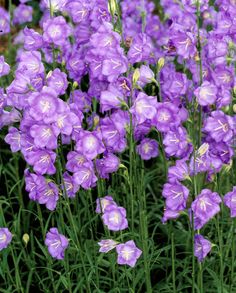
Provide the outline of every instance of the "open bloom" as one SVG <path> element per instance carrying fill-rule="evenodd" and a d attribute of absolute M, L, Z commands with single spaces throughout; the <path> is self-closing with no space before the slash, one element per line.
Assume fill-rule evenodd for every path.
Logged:
<path fill-rule="evenodd" d="M 110 231 L 118 231 L 126 229 L 128 227 L 128 223 L 126 217 L 126 210 L 122 207 L 118 207 L 113 205 L 109 205 L 104 211 L 104 213 L 102 217 L 104 223 Z"/>
<path fill-rule="evenodd" d="M 9 232 L 8 228 L 0 228 L 0 251 L 7 247 L 10 243 L 12 239 L 12 235 L 10 231 Z"/>
<path fill-rule="evenodd" d="M 197 234 L 199 235 L 195 235 L 194 240 L 194 254 L 198 259 L 199 262 L 202 262 L 203 260 L 207 255 L 210 251 L 212 247 L 211 243 L 201 235 Z"/>
<path fill-rule="evenodd" d="M 118 254 L 117 263 L 121 265 L 125 265 L 126 264 L 130 266 L 130 267 L 134 267 L 136 263 L 140 256 L 141 256 L 142 252 L 139 248 L 137 248 L 133 240 L 130 240 L 125 243 L 117 245 L 116 248 L 116 250 Z"/>
<path fill-rule="evenodd" d="M 158 103 L 156 107 L 156 113 L 154 116 L 153 123 L 156 127 L 158 131 L 165 132 L 166 132 L 171 129 L 170 128 L 174 126 L 178 126 L 180 122 L 178 115 L 178 109 L 175 105 L 168 102 L 163 102 L 165 103 Z"/>
<path fill-rule="evenodd" d="M 194 227 L 195 229 L 199 229 L 201 228 L 212 218 L 220 211 L 220 207 L 221 199 L 219 195 L 215 192 L 210 191 L 212 190 L 207 189 L 203 189 L 202 191 L 193 202 L 191 206 L 191 208 L 194 214 Z"/>
<path fill-rule="evenodd" d="M 233 136 L 234 123 L 232 117 L 227 115 L 223 112 L 219 110 L 212 112 L 210 117 L 207 118 L 204 130 L 208 132 L 213 139 L 217 142 L 223 142 L 221 141 L 227 142 L 231 140 Z"/>
<path fill-rule="evenodd" d="M 204 106 L 211 105 L 215 103 L 217 96 L 217 87 L 213 84 L 212 84 L 207 81 L 204 81 L 202 85 L 195 90 L 194 93 L 196 97 L 199 104 L 199 105 Z"/>
<path fill-rule="evenodd" d="M 71 33 L 71 29 L 70 27 L 63 16 L 59 16 L 51 19 L 48 19 L 45 23 L 44 21 L 43 28 L 44 31 L 43 36 L 43 40 L 47 43 L 52 43 L 56 45 L 60 46 L 64 44 Z"/>
<path fill-rule="evenodd" d="M 139 155 L 140 155 L 143 160 L 149 160 L 149 159 L 157 157 L 159 152 L 158 151 L 158 145 L 157 141 L 153 139 L 146 138 L 141 141 L 140 145 L 137 146 L 137 151 Z"/>
<path fill-rule="evenodd" d="M 48 248 L 48 250 L 50 254 L 52 257 L 61 260 L 59 259 L 64 259 L 64 253 L 66 248 L 68 247 L 69 243 L 68 239 L 63 235 L 59 233 L 57 228 L 51 228 L 47 234 L 46 235 L 45 244 Z"/>
<path fill-rule="evenodd" d="M 164 186 L 162 194 L 165 199 L 166 197 L 166 208 L 171 210 L 174 211 L 180 211 L 185 209 L 186 207 L 186 203 L 188 198 L 189 192 L 188 188 L 176 181 L 177 182 L 171 183 L 166 183 Z"/>
<path fill-rule="evenodd" d="M 137 120 L 138 123 L 140 124 L 147 120 L 147 119 L 151 119 L 150 120 L 154 118 L 157 112 L 156 109 L 157 104 L 157 100 L 156 97 L 152 96 L 149 96 L 143 93 L 139 93 L 135 101 L 133 106 L 131 107 L 130 112 L 134 115 Z"/>

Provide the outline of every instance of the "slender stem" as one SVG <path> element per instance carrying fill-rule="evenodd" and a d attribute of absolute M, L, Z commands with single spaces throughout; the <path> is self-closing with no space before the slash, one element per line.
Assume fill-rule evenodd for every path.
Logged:
<path fill-rule="evenodd" d="M 147 221 L 146 204 L 146 197 L 143 179 L 144 179 L 144 165 L 142 161 L 141 163 L 142 167 L 140 177 L 140 188 L 138 194 L 139 203 L 140 221 L 140 231 L 142 247 L 143 251 L 144 265 L 145 273 L 146 291 L 147 293 L 151 293 L 152 291 L 151 281 L 150 276 L 150 265 L 148 259 L 149 252 L 148 245 L 148 225 Z"/>
<path fill-rule="evenodd" d="M 232 253 L 231 258 L 231 272 L 230 285 L 230 289 L 229 293 L 233 293 L 233 289 L 234 277 L 235 273 L 234 275 L 235 258 L 235 232 L 236 224 L 235 219 L 232 219 L 233 232 L 232 239 L 232 245 L 231 249 Z"/>
<path fill-rule="evenodd" d="M 173 293 L 176 293 L 177 292 L 176 288 L 176 284 L 175 269 L 175 245 L 174 238 L 174 234 L 172 231 L 171 236 L 171 252 L 172 268 L 172 279 L 173 289 Z"/>
<path fill-rule="evenodd" d="M 222 293 L 223 293 L 223 266 L 224 268 L 223 259 L 223 251 L 222 236 L 222 232 L 220 226 L 220 217 L 218 213 L 216 221 L 217 231 L 219 243 L 219 250 L 220 266 L 220 284 L 221 288 L 220 289 Z"/>
<path fill-rule="evenodd" d="M 61 146 L 59 147 L 58 164 L 58 168 L 61 180 L 63 186 L 63 190 L 64 196 L 66 200 L 66 205 L 69 216 L 68 219 L 73 230 L 76 241 L 77 248 L 80 252 L 80 256 L 84 273 L 86 282 L 87 289 L 88 291 L 86 292 L 91 292 L 90 285 L 88 278 L 88 273 L 86 268 L 84 259 L 83 254 L 82 246 L 81 245 L 80 240 L 78 237 L 78 232 L 75 225 L 72 213 L 68 196 L 66 190 L 65 183 L 63 177 L 63 173 L 62 166 L 60 158 L 62 156 L 61 151 Z"/>

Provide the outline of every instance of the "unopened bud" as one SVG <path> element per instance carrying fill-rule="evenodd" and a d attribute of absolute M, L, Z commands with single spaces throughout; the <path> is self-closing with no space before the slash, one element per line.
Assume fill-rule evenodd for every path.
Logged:
<path fill-rule="evenodd" d="M 233 107 L 233 112 L 236 113 L 236 104 L 234 104 Z"/>
<path fill-rule="evenodd" d="M 164 67 L 165 63 L 165 61 L 164 57 L 160 57 L 162 58 L 159 58 L 158 63 L 158 70 L 160 73 L 160 70 Z"/>
<path fill-rule="evenodd" d="M 77 88 L 78 84 L 79 83 L 75 81 L 75 83 L 74 81 L 72 86 L 73 90 L 75 90 Z"/>
<path fill-rule="evenodd" d="M 109 0 L 108 7 L 108 9 L 111 15 L 114 16 L 116 13 L 117 15 L 117 5 L 116 0 Z"/>
<path fill-rule="evenodd" d="M 94 126 L 95 128 L 99 123 L 99 116 L 96 115 L 93 120 Z"/>
<path fill-rule="evenodd" d="M 30 239 L 29 235 L 26 233 L 25 233 L 22 238 L 24 243 L 25 243 L 26 247 Z"/>
<path fill-rule="evenodd" d="M 136 84 L 140 77 L 140 72 L 138 68 L 136 69 L 135 70 L 133 74 L 133 84 Z"/>

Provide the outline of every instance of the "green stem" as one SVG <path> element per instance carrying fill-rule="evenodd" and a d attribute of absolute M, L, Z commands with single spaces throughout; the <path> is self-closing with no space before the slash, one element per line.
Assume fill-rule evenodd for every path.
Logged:
<path fill-rule="evenodd" d="M 222 293 L 223 293 L 223 270 L 224 266 L 223 259 L 223 248 L 222 237 L 222 233 L 220 225 L 220 217 L 218 213 L 216 221 L 217 231 L 219 243 L 219 250 L 220 266 L 220 284 L 221 288 L 220 289 Z"/>
<path fill-rule="evenodd" d="M 152 291 L 151 281 L 150 276 L 150 265 L 148 259 L 149 252 L 148 243 L 148 227 L 146 209 L 146 197 L 144 185 L 144 166 L 143 161 L 141 162 L 142 166 L 140 180 L 140 188 L 138 192 L 139 205 L 140 217 L 140 230 L 141 240 L 143 252 L 144 263 L 145 275 L 146 291 L 147 293 L 151 293 Z"/>
<path fill-rule="evenodd" d="M 172 268 L 172 279 L 173 289 L 173 293 L 177 293 L 176 286 L 175 268 L 175 245 L 174 238 L 174 234 L 172 231 L 171 236 L 171 252 Z"/>
<path fill-rule="evenodd" d="M 87 292 L 91 293 L 90 284 L 88 278 L 88 273 L 86 268 L 84 259 L 83 254 L 82 246 L 81 245 L 80 240 L 78 237 L 78 233 L 73 217 L 72 213 L 68 196 L 66 190 L 65 181 L 64 183 L 63 175 L 62 166 L 60 158 L 62 156 L 61 151 L 61 146 L 59 147 L 58 158 L 58 167 L 59 173 L 63 187 L 63 190 L 64 196 L 66 200 L 66 205 L 68 213 L 68 219 L 73 230 L 76 241 L 77 249 L 79 250 L 80 254 L 81 261 L 83 269 L 86 282 L 87 290 Z"/>
<path fill-rule="evenodd" d="M 234 277 L 235 274 L 234 273 L 235 257 L 235 232 L 236 224 L 235 219 L 232 219 L 233 232 L 232 239 L 232 245 L 231 252 L 232 250 L 231 261 L 231 272 L 230 285 L 230 289 L 229 293 L 233 293 L 233 289 Z"/>

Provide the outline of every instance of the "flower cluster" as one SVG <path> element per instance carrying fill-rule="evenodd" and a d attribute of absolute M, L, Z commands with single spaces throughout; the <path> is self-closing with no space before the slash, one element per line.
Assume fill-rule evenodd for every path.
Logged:
<path fill-rule="evenodd" d="M 121 231 L 128 228 L 128 223 L 126 217 L 126 210 L 122 207 L 117 206 L 116 202 L 114 201 L 112 197 L 108 195 L 102 198 L 98 198 L 97 200 L 96 213 L 102 213 L 102 217 L 103 223 L 107 228 L 112 231 Z M 100 247 L 99 251 L 106 253 L 115 248 L 118 255 L 117 262 L 118 264 L 122 265 L 126 264 L 132 267 L 134 267 L 139 257 L 141 256 L 142 252 L 141 250 L 137 248 L 133 240 L 128 241 L 124 243 L 120 243 L 111 239 L 105 239 L 107 240 L 102 240 L 98 243 Z"/>
<path fill-rule="evenodd" d="M 216 174 L 221 172 L 225 165 L 230 166 L 233 157 L 236 119 L 231 105 L 235 94 L 234 64 L 236 55 L 235 36 L 235 10 L 231 1 L 215 1 L 215 7 L 206 1 L 160 1 L 166 14 L 163 23 L 154 13 L 155 5 L 147 0 L 123 1 L 119 5 L 107 5 L 107 1 L 40 0 L 42 14 L 39 31 L 26 26 L 32 19 L 33 8 L 27 0 L 21 0 L 21 4 L 13 11 L 12 25 L 25 25 L 14 41 L 17 46 L 16 65 L 13 78 L 5 89 L 0 88 L 0 127 L 9 126 L 5 140 L 10 146 L 12 152 L 21 152 L 28 166 L 25 172 L 26 189 L 31 200 L 44 205 L 51 211 L 56 210 L 60 195 L 73 199 L 80 189 L 89 190 L 95 187 L 99 179 L 107 179 L 121 167 L 122 153 L 132 145 L 143 161 L 161 156 L 165 166 L 167 181 L 164 185 L 162 194 L 165 200 L 163 222 L 177 218 L 190 208 L 190 217 L 195 230 L 202 229 L 220 210 L 221 198 L 217 193 L 205 188 L 205 183 L 213 182 Z M 125 208 L 118 206 L 110 196 L 98 199 L 96 213 L 102 213 L 103 224 L 111 231 L 121 231 L 128 227 Z M 116 247 L 120 264 L 126 263 L 133 266 L 140 254 L 132 240 L 121 245 L 108 240 L 104 247 Z M 53 227 L 46 241 L 52 255 L 60 259 L 64 257 L 63 253 L 68 244 Z M 11 16 L 0 7 L 0 35 L 10 33 Z M 209 245 L 200 237 L 196 237 L 196 255 L 200 261 L 207 255 Z M 9 74 L 11 70 L 4 57 L 0 55 L 0 78 Z M 234 217 L 234 191 L 225 195 L 224 202 L 231 210 Z M 198 193 L 193 187 L 199 175 L 206 178 Z M 61 168 L 63 174 L 58 174 Z"/>

